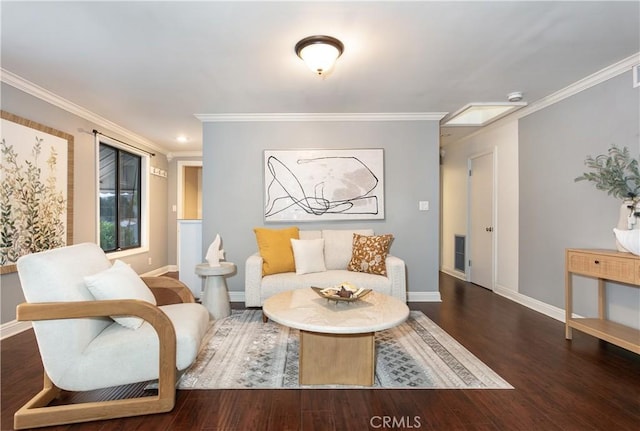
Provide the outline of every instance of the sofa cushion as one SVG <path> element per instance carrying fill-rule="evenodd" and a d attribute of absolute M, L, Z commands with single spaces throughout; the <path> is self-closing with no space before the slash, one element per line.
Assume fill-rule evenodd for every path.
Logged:
<path fill-rule="evenodd" d="M 324 240 L 322 239 L 301 240 L 291 239 L 294 256 L 295 266 L 295 272 L 299 275 L 309 273 L 325 271 L 326 269 L 324 259 Z"/>
<path fill-rule="evenodd" d="M 386 276 L 386 266 L 385 262 L 393 236 L 390 234 L 375 236 L 366 236 L 355 234 L 353 236 L 353 244 L 352 257 L 348 266 L 348 270 L 353 271 L 382 275 Z"/>
<path fill-rule="evenodd" d="M 295 264 L 291 242 L 291 239 L 299 239 L 299 230 L 297 226 L 281 229 L 255 228 L 254 230 L 260 255 L 263 259 L 262 274 L 267 275 L 295 271 Z"/>
<path fill-rule="evenodd" d="M 322 232 L 319 230 L 300 230 L 299 233 L 299 239 L 303 240 L 314 239 L 318 239 L 322 238 Z"/>
<path fill-rule="evenodd" d="M 135 299 L 142 300 L 150 303 L 156 305 L 156 301 L 152 292 L 133 269 L 129 265 L 117 259 L 111 267 L 96 274 L 84 277 L 84 280 L 91 294 L 98 300 Z M 138 329 L 144 322 L 142 318 L 134 316 L 111 316 L 115 321 L 126 328 L 134 329 Z"/>
<path fill-rule="evenodd" d="M 322 237 L 325 241 L 325 265 L 328 270 L 346 270 L 352 256 L 353 233 L 364 235 L 373 235 L 373 229 L 361 229 L 359 230 L 322 230 Z"/>
<path fill-rule="evenodd" d="M 358 287 L 374 289 L 374 291 L 386 294 L 391 296 L 391 283 L 390 279 L 384 276 L 365 273 L 354 272 L 346 270 L 326 270 L 328 271 L 298 275 L 294 272 L 276 274 L 263 277 L 261 285 L 261 304 L 268 298 L 283 291 L 314 286 L 323 288 L 337 285 L 348 281 Z"/>

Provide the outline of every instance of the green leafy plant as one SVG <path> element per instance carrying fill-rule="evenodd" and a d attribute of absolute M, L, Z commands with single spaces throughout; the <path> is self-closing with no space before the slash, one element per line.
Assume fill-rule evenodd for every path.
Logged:
<path fill-rule="evenodd" d="M 114 250 L 116 245 L 115 234 L 115 224 L 112 222 L 100 220 L 100 245 L 103 250 Z"/>
<path fill-rule="evenodd" d="M 66 206 L 66 199 L 56 183 L 55 168 L 57 161 L 57 154 L 54 148 L 50 149 L 49 156 L 45 161 L 48 168 L 40 167 L 39 159 L 41 155 L 43 139 L 36 137 L 31 152 L 31 160 L 20 161 L 15 148 L 2 139 L 0 143 L 2 182 L 0 189 L 0 217 L 2 224 L 0 231 L 0 265 L 15 263 L 20 256 L 65 245 L 65 229 L 64 218 Z"/>
<path fill-rule="evenodd" d="M 606 154 L 602 154 L 595 157 L 588 156 L 585 161 L 585 165 L 593 171 L 587 172 L 574 179 L 576 182 L 584 180 L 595 183 L 596 188 L 607 192 L 607 194 L 620 199 L 636 201 L 640 192 L 640 177 L 639 164 L 638 160 L 631 157 L 629 150 L 625 147 L 621 149 L 613 144 Z"/>

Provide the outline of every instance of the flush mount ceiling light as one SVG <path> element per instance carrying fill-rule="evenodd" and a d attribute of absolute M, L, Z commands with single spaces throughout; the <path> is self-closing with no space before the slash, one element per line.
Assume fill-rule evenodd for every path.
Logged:
<path fill-rule="evenodd" d="M 339 40 L 330 36 L 322 35 L 315 35 L 304 38 L 295 45 L 295 52 L 306 64 L 313 72 L 321 76 L 327 74 L 333 67 L 338 57 L 344 52 L 344 44 Z"/>
<path fill-rule="evenodd" d="M 482 127 L 505 116 L 526 105 L 523 101 L 516 103 L 471 103 L 465 106 L 461 109 L 450 116 L 450 118 L 444 121 L 444 125 L 449 126 L 471 126 Z"/>

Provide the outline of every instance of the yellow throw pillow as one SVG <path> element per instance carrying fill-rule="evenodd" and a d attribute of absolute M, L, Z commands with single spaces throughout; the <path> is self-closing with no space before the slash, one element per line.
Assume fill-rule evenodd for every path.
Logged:
<path fill-rule="evenodd" d="M 369 273 L 387 276 L 385 262 L 393 236 L 390 234 L 375 236 L 366 236 L 353 233 L 353 240 L 352 257 L 347 269 L 351 271 Z"/>
<path fill-rule="evenodd" d="M 262 272 L 263 276 L 272 274 L 295 271 L 295 262 L 291 243 L 291 239 L 299 239 L 299 231 L 298 227 L 289 227 L 291 228 L 280 229 L 254 228 L 259 251 L 260 254 L 263 259 Z"/>

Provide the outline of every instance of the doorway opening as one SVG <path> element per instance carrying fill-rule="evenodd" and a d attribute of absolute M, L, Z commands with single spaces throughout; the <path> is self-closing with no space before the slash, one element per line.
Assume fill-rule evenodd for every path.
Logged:
<path fill-rule="evenodd" d="M 178 168 L 177 202 L 178 206 L 177 219 L 197 220 L 202 219 L 202 161 L 179 161 Z"/>

